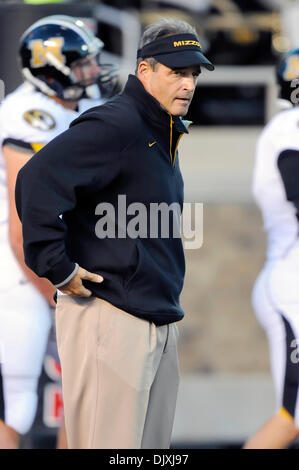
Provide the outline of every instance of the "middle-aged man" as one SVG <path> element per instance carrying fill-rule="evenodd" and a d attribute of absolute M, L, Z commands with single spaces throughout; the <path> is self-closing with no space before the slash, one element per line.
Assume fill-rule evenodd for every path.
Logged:
<path fill-rule="evenodd" d="M 142 36 L 137 55 L 136 76 L 130 75 L 122 93 L 104 105 L 85 112 L 71 124 L 70 128 L 47 145 L 23 167 L 18 176 L 16 191 L 17 209 L 23 224 L 25 260 L 29 267 L 40 276 L 48 278 L 59 290 L 56 313 L 57 342 L 62 368 L 62 384 L 68 444 L 69 448 L 169 448 L 174 416 L 179 378 L 177 351 L 177 323 L 184 315 L 179 302 L 185 270 L 182 242 L 175 232 L 175 214 L 169 210 L 169 234 L 161 233 L 162 221 L 153 221 L 150 212 L 152 203 L 183 207 L 183 182 L 179 167 L 177 148 L 180 137 L 189 131 L 181 117 L 187 113 L 202 65 L 212 71 L 214 67 L 203 54 L 195 30 L 184 21 L 163 19 L 147 28 Z M 133 217 L 142 205 L 146 217 Z"/>

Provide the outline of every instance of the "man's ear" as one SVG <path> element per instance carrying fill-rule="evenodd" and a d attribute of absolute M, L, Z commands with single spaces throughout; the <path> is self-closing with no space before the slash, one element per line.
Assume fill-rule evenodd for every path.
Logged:
<path fill-rule="evenodd" d="M 137 73 L 138 78 L 139 78 L 142 80 L 146 79 L 148 75 L 150 70 L 151 70 L 151 66 L 150 65 L 147 61 L 143 60 L 138 64 Z"/>

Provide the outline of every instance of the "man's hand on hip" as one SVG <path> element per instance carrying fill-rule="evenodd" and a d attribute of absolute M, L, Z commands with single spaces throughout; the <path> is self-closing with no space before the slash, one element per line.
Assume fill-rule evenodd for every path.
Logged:
<path fill-rule="evenodd" d="M 92 282 L 99 283 L 103 282 L 103 277 L 97 274 L 89 272 L 83 268 L 79 267 L 77 272 L 75 276 L 67 283 L 59 288 L 60 291 L 68 295 L 73 295 L 83 297 L 90 297 L 92 294 L 92 292 L 84 287 L 82 280 L 87 280 Z"/>

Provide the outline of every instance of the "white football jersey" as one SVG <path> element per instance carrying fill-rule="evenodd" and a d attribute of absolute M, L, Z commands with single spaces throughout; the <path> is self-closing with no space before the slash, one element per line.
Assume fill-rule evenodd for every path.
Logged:
<path fill-rule="evenodd" d="M 37 151 L 55 137 L 67 129 L 72 121 L 84 111 L 91 107 L 100 105 L 103 101 L 97 100 L 84 99 L 79 102 L 78 111 L 67 109 L 57 102 L 38 91 L 29 83 L 25 82 L 5 98 L 0 107 L 0 266 L 2 275 L 0 281 L 0 290 L 9 288 L 24 279 L 24 275 L 10 248 L 8 236 L 8 206 L 5 164 L 2 149 L 3 142 L 8 139 L 9 144 L 17 149 L 31 154 Z"/>
<path fill-rule="evenodd" d="M 258 141 L 256 155 L 253 180 L 253 193 L 256 201 L 261 210 L 263 218 L 264 228 L 268 238 L 267 255 L 268 260 L 279 258 L 285 255 L 292 246 L 298 242 L 298 221 L 296 217 L 296 209 L 293 203 L 287 200 L 284 185 L 278 167 L 278 157 L 282 151 L 289 149 L 299 150 L 299 108 L 295 107 L 294 108 L 281 112 L 272 119 L 264 129 Z"/>

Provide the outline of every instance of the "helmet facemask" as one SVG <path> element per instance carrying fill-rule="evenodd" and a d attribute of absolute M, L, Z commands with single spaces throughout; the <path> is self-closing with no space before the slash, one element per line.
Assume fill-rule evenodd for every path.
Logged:
<path fill-rule="evenodd" d="M 87 56 L 72 63 L 70 77 L 74 84 L 74 86 L 69 87 L 66 91 L 71 92 L 72 89 L 76 90 L 81 89 L 82 93 L 82 97 L 93 98 L 97 98 L 101 97 L 106 98 L 110 96 L 116 88 L 118 73 L 118 66 L 111 64 L 101 64 L 100 59 L 100 51 L 87 55 Z"/>

